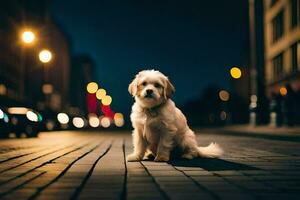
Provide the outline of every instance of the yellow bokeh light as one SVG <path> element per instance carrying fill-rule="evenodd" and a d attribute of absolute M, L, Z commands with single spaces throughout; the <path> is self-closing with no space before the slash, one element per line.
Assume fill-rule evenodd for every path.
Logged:
<path fill-rule="evenodd" d="M 287 91 L 286 87 L 281 87 L 279 90 L 280 94 L 283 96 L 287 95 Z"/>
<path fill-rule="evenodd" d="M 35 39 L 35 35 L 32 31 L 26 30 L 28 31 L 24 31 L 21 36 L 23 42 L 28 44 L 33 42 Z"/>
<path fill-rule="evenodd" d="M 230 97 L 229 91 L 228 93 L 226 90 L 221 90 L 219 93 L 219 98 L 223 101 L 228 101 Z"/>
<path fill-rule="evenodd" d="M 102 89 L 98 89 L 96 93 L 96 96 L 98 100 L 100 100 L 104 97 L 106 96 L 106 90 L 101 88 Z"/>
<path fill-rule="evenodd" d="M 112 103 L 112 99 L 111 96 L 107 95 L 103 97 L 101 101 L 103 105 L 107 106 L 111 104 Z"/>
<path fill-rule="evenodd" d="M 124 121 L 123 114 L 121 113 L 115 113 L 114 118 L 114 122 L 117 127 L 122 127 L 124 125 Z"/>
<path fill-rule="evenodd" d="M 42 63 L 46 63 L 50 62 L 52 58 L 52 54 L 49 50 L 45 49 L 42 49 L 44 50 L 40 51 L 39 55 L 39 59 Z"/>
<path fill-rule="evenodd" d="M 115 113 L 114 118 L 115 119 L 123 119 L 123 114 L 121 113 Z"/>
<path fill-rule="evenodd" d="M 241 70 L 237 67 L 232 67 L 230 70 L 230 74 L 232 78 L 237 79 L 241 78 L 242 74 Z"/>
<path fill-rule="evenodd" d="M 95 82 L 90 82 L 89 84 L 88 82 L 87 88 L 87 92 L 91 94 L 93 94 L 97 92 L 98 88 L 98 84 Z"/>

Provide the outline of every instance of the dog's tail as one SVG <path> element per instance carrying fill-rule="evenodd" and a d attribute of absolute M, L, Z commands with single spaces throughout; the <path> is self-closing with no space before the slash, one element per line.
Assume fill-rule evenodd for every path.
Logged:
<path fill-rule="evenodd" d="M 223 149 L 216 143 L 212 143 L 206 147 L 198 147 L 198 153 L 200 157 L 213 158 L 217 158 L 223 155 Z"/>

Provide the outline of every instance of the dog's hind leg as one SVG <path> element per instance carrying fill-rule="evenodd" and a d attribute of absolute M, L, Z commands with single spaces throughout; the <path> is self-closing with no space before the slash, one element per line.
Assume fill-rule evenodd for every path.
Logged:
<path fill-rule="evenodd" d="M 187 159 L 192 159 L 196 157 L 198 157 L 199 153 L 198 152 L 198 148 L 196 139 L 194 134 L 192 130 L 188 129 L 184 135 L 183 133 L 183 135 L 178 142 L 180 147 L 181 147 L 183 151 L 183 155 L 182 153 L 181 157 Z"/>

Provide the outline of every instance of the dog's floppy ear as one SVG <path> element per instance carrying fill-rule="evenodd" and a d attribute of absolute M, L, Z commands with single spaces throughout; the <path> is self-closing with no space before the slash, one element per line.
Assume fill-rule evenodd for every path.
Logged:
<path fill-rule="evenodd" d="M 136 96 L 137 90 L 137 83 L 138 77 L 136 76 L 129 85 L 128 90 L 128 91 L 132 96 Z"/>
<path fill-rule="evenodd" d="M 164 90 L 164 95 L 166 99 L 171 97 L 175 92 L 175 88 L 169 80 L 167 77 L 166 82 Z"/>

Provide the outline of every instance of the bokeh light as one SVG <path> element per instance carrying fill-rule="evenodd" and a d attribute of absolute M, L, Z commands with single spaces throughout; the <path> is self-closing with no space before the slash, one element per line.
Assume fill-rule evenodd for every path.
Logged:
<path fill-rule="evenodd" d="M 5 95 L 7 93 L 7 89 L 5 85 L 4 84 L 0 84 L 0 95 Z"/>
<path fill-rule="evenodd" d="M 53 86 L 50 84 L 45 84 L 42 86 L 42 90 L 44 94 L 49 94 L 53 93 Z"/>
<path fill-rule="evenodd" d="M 28 109 L 24 107 L 11 107 L 9 108 L 8 109 L 8 113 L 13 114 L 18 114 L 23 115 L 27 113 Z"/>
<path fill-rule="evenodd" d="M 219 93 L 219 98 L 223 101 L 228 101 L 230 99 L 230 95 L 229 92 L 228 92 L 225 90 L 221 90 Z"/>
<path fill-rule="evenodd" d="M 50 131 L 54 129 L 55 127 L 55 122 L 51 120 L 47 120 L 46 125 L 46 129 Z"/>
<path fill-rule="evenodd" d="M 0 108 L 0 119 L 3 119 L 4 117 L 4 113 Z"/>
<path fill-rule="evenodd" d="M 241 70 L 237 67 L 232 67 L 230 70 L 230 74 L 232 78 L 237 79 L 241 78 L 242 74 Z"/>
<path fill-rule="evenodd" d="M 31 111 L 27 111 L 26 115 L 27 119 L 34 122 L 38 122 L 39 120 L 38 119 L 38 115 L 35 113 Z"/>
<path fill-rule="evenodd" d="M 101 120 L 101 126 L 105 128 L 108 128 L 109 127 L 111 123 L 109 118 L 107 117 L 103 117 Z"/>
<path fill-rule="evenodd" d="M 87 84 L 87 92 L 91 94 L 93 94 L 97 92 L 98 88 L 98 84 L 95 82 L 91 82 Z"/>
<path fill-rule="evenodd" d="M 280 94 L 283 96 L 287 95 L 288 92 L 287 91 L 286 87 L 281 87 L 279 90 Z"/>
<path fill-rule="evenodd" d="M 114 118 L 114 122 L 117 127 L 122 127 L 124 124 L 124 118 L 122 113 L 115 113 Z"/>
<path fill-rule="evenodd" d="M 89 125 L 94 128 L 97 128 L 100 124 L 100 122 L 97 116 L 98 115 L 93 114 L 89 114 L 89 119 L 88 117 L 89 123 Z"/>
<path fill-rule="evenodd" d="M 104 97 L 106 96 L 106 90 L 102 88 L 100 89 L 98 89 L 96 93 L 96 96 L 98 100 L 100 100 Z"/>
<path fill-rule="evenodd" d="M 67 124 L 69 121 L 69 116 L 65 113 L 59 113 L 57 116 L 57 120 L 62 124 Z"/>
<path fill-rule="evenodd" d="M 24 31 L 21 36 L 23 42 L 28 44 L 33 42 L 35 38 L 35 34 L 31 31 L 27 30 L 28 31 Z"/>
<path fill-rule="evenodd" d="M 83 118 L 79 117 L 74 117 L 72 121 L 73 125 L 77 128 L 83 128 L 84 126 L 84 122 Z"/>
<path fill-rule="evenodd" d="M 220 114 L 220 118 L 222 121 L 226 120 L 227 116 L 227 113 L 225 111 L 221 111 Z"/>
<path fill-rule="evenodd" d="M 257 102 L 257 95 L 251 95 L 250 99 L 252 103 L 253 102 Z"/>
<path fill-rule="evenodd" d="M 46 63 L 50 62 L 52 58 L 52 54 L 49 50 L 45 49 L 42 49 L 44 50 L 40 51 L 39 55 L 39 59 L 42 63 Z"/>
<path fill-rule="evenodd" d="M 103 97 L 101 101 L 103 105 L 107 106 L 111 104 L 112 102 L 112 97 L 108 95 L 107 95 Z"/>

